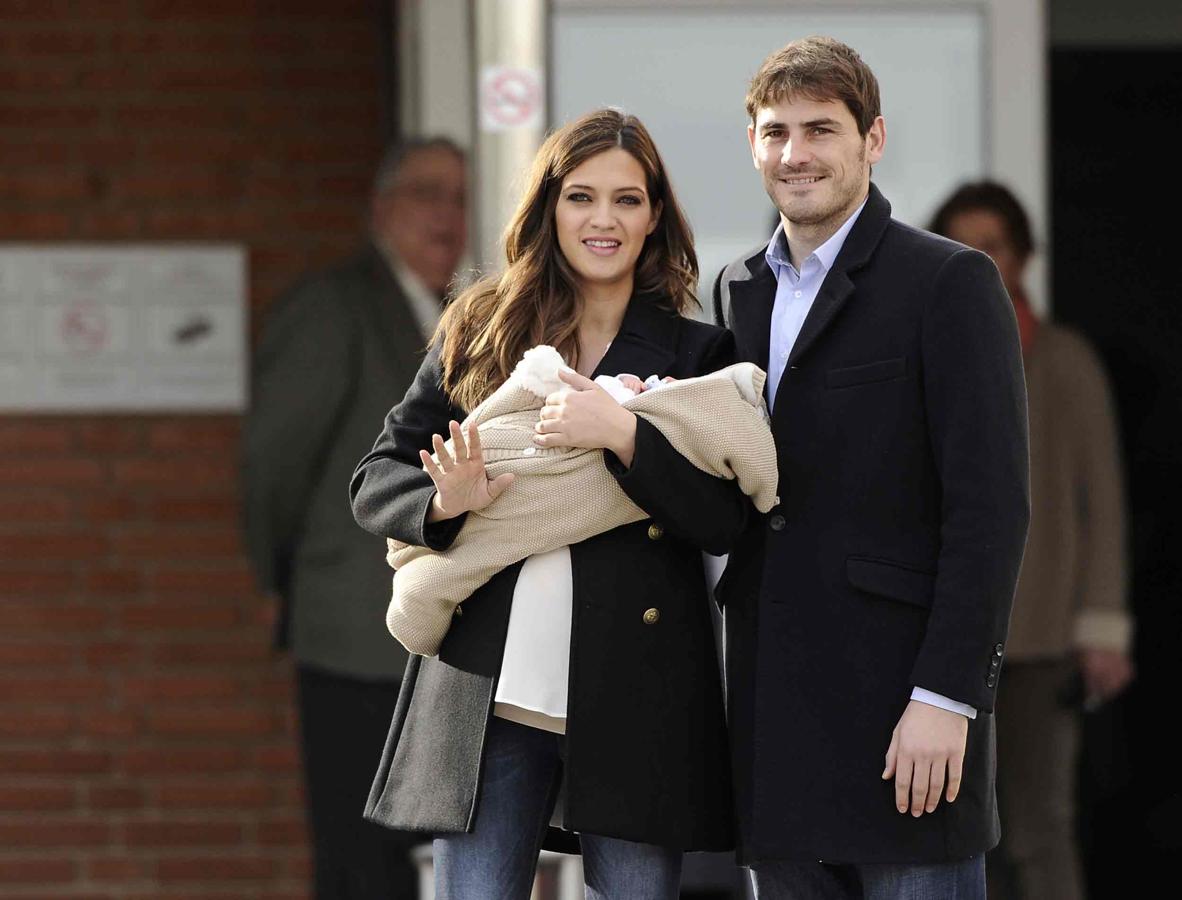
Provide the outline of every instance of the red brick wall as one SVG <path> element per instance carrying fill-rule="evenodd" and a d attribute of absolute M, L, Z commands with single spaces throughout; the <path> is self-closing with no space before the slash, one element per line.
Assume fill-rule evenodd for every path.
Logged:
<path fill-rule="evenodd" d="M 0 898 L 98 899 L 305 898 L 308 867 L 294 738 L 289 665 L 269 652 L 269 632 L 242 553 L 237 510 L 237 416 L 0 416 Z M 368 179 L 383 137 L 383 30 L 374 0 L 3 0 L 0 4 L 0 242 L 235 240 L 250 248 L 250 302 L 256 315 L 293 277 L 350 249 L 357 241 Z"/>

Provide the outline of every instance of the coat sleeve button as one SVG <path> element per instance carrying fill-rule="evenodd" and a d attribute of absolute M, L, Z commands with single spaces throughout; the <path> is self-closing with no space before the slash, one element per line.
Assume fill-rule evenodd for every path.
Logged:
<path fill-rule="evenodd" d="M 774 531 L 778 532 L 783 530 L 786 525 L 786 520 L 784 516 L 779 514 L 775 514 L 770 517 L 769 522 L 769 527 Z"/>
<path fill-rule="evenodd" d="M 658 609 L 654 608 L 648 608 L 643 615 L 643 620 L 646 625 L 654 625 L 660 620 L 660 613 Z"/>
<path fill-rule="evenodd" d="M 1003 653 L 1004 649 L 1004 645 L 1000 642 L 995 645 L 994 649 L 994 653 L 1000 657 Z"/>
<path fill-rule="evenodd" d="M 648 538 L 655 541 L 660 539 L 664 533 L 663 527 L 657 523 L 653 523 L 648 526 L 647 534 Z"/>
<path fill-rule="evenodd" d="M 996 684 L 996 675 L 990 674 L 986 679 L 986 683 L 987 687 L 993 688 Z"/>

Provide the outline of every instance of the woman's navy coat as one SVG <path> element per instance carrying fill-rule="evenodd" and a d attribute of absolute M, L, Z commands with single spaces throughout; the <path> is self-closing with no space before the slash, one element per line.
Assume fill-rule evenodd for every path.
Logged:
<path fill-rule="evenodd" d="M 701 550 L 723 554 L 746 524 L 749 505 L 734 483 L 708 476 L 683 459 L 654 427 L 638 419 L 634 460 L 627 471 L 609 451 L 604 461 L 625 492 L 651 519 L 617 528 L 572 546 L 573 600 L 563 814 L 563 829 L 693 850 L 729 849 L 734 843 L 729 757 L 721 689 Z M 480 797 L 482 755 L 520 562 L 502 571 L 462 605 L 437 658 L 411 657 L 387 743 L 365 816 L 391 828 L 460 833 L 471 829 Z M 442 389 L 438 346 L 431 349 L 403 402 L 393 409 L 372 452 L 360 462 L 350 486 L 355 518 L 369 532 L 443 550 L 457 535 L 463 518 L 430 525 L 424 521 L 435 488 L 417 458 L 434 433 L 446 434 L 449 419 L 464 419 Z M 663 311 L 646 298 L 636 296 L 596 373 L 693 377 L 733 363 L 734 345 L 731 333 Z M 579 497 L 556 498 L 556 514 L 579 515 Z M 659 621 L 646 625 L 646 610 L 658 609 Z M 564 846 L 555 831 L 549 845 Z"/>

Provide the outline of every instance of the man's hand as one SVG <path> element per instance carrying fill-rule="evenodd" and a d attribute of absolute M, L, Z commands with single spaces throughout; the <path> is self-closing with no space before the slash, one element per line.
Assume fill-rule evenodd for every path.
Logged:
<path fill-rule="evenodd" d="M 556 447 L 602 448 L 612 450 L 625 466 L 630 466 L 635 449 L 636 416 L 615 401 L 602 387 L 573 370 L 560 370 L 557 377 L 575 389 L 553 393 L 547 397 L 539 415 L 534 443 L 542 447 Z"/>
<path fill-rule="evenodd" d="M 968 717 L 915 700 L 911 700 L 894 730 L 886 756 L 886 766 L 881 776 L 885 780 L 895 779 L 896 808 L 902 813 L 909 811 L 915 817 L 934 812 L 946 787 L 946 799 L 950 803 L 956 799 L 961 785 L 968 727 Z"/>
<path fill-rule="evenodd" d="M 1127 654 L 1119 651 L 1100 648 L 1085 648 L 1079 650 L 1079 665 L 1088 698 L 1094 698 L 1099 701 L 1108 701 L 1125 689 L 1134 677 L 1134 666 Z"/>

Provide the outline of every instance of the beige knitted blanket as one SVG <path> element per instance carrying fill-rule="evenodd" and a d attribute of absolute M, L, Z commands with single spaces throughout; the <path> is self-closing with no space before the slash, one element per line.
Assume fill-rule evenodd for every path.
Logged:
<path fill-rule="evenodd" d="M 546 552 L 647 517 L 625 494 L 604 464 L 601 449 L 535 447 L 531 439 L 545 396 L 568 387 L 556 377 L 563 362 L 556 350 L 545 345 L 530 350 L 504 385 L 471 412 L 466 421 L 478 424 L 488 477 L 515 472 L 515 482 L 488 507 L 470 513 L 453 545 L 442 553 L 390 540 L 387 560 L 396 571 L 386 622 L 390 632 L 413 654 L 436 655 L 458 605 L 500 570 L 531 555 Z M 736 481 L 762 513 L 775 505 L 778 474 L 775 448 L 761 397 L 766 374 L 752 363 L 742 363 L 702 376 L 668 383 L 625 400 L 623 405 L 658 428 L 673 447 L 699 470 Z"/>

